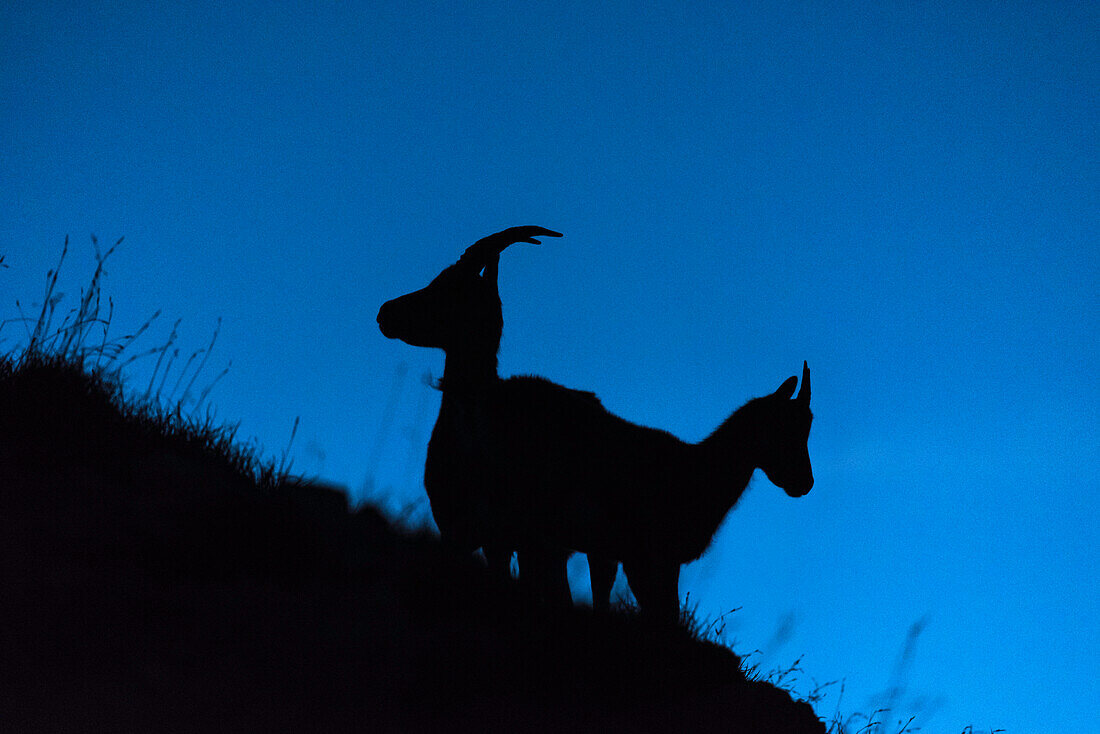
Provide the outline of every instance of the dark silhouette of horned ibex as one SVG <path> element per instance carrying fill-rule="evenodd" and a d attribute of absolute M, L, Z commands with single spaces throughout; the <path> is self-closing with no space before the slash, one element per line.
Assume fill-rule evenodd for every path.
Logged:
<path fill-rule="evenodd" d="M 678 579 L 680 565 L 702 555 L 725 515 L 741 497 L 756 467 L 793 498 L 807 494 L 814 483 L 806 444 L 811 425 L 809 368 L 804 362 L 801 391 L 793 397 L 798 377 L 790 377 L 773 393 L 747 402 L 705 440 L 690 445 L 666 432 L 633 424 L 606 411 L 593 393 L 568 389 L 538 377 L 499 378 L 495 369 L 503 322 L 496 280 L 500 252 L 514 242 L 538 243 L 537 236 L 561 236 L 542 227 L 515 227 L 478 241 L 426 287 L 383 304 L 377 318 L 382 334 L 418 346 L 443 348 L 446 352 L 441 409 L 429 445 L 425 484 L 442 538 L 470 551 L 483 546 L 491 567 L 501 568 L 517 550 L 521 573 L 543 580 L 554 594 L 568 594 L 564 563 L 571 549 L 589 554 L 594 608 L 605 610 L 619 561 L 643 613 L 671 622 L 679 618 Z"/>
<path fill-rule="evenodd" d="M 502 491 L 504 479 L 495 471 L 496 457 L 492 455 L 492 438 L 488 433 L 492 401 L 498 398 L 497 356 L 503 325 L 497 278 L 499 254 L 513 242 L 541 243 L 534 237 L 547 236 L 558 237 L 562 234 L 537 226 L 514 227 L 484 238 L 467 249 L 458 262 L 445 269 L 425 288 L 383 304 L 377 318 L 384 336 L 401 339 L 411 345 L 441 348 L 446 352 L 440 411 L 429 442 L 424 481 L 435 521 L 445 542 L 467 553 L 481 546 L 491 571 L 502 576 L 509 576 L 512 551 L 516 551 L 522 577 L 559 603 L 571 603 L 565 565 L 571 551 L 545 548 L 536 543 L 517 545 L 497 520 L 494 498 Z"/>

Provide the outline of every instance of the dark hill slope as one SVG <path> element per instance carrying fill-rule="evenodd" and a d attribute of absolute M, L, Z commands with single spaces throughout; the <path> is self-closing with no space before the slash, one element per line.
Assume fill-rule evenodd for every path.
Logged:
<path fill-rule="evenodd" d="M 513 584 L 493 584 L 474 560 L 452 557 L 428 535 L 399 532 L 371 507 L 349 513 L 343 495 L 320 488 L 279 482 L 230 445 L 229 434 L 126 407 L 114 387 L 61 364 L 0 365 L 0 713 L 9 731 L 618 731 L 825 732 L 810 707 L 767 683 L 746 681 L 733 652 L 680 631 L 657 630 L 626 614 L 600 620 L 583 610 L 557 612 L 540 607 Z"/>

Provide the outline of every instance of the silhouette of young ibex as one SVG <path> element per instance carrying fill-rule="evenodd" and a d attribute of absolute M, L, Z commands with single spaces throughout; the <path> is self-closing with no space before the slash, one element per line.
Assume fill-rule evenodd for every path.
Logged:
<path fill-rule="evenodd" d="M 809 368 L 804 362 L 801 391 L 793 398 L 798 377 L 790 377 L 772 394 L 750 400 L 703 441 L 690 445 L 666 432 L 634 424 L 608 412 L 593 393 L 568 389 L 538 377 L 499 378 L 495 367 L 503 323 L 497 284 L 499 254 L 510 244 L 561 234 L 537 226 L 515 227 L 479 240 L 423 289 L 384 303 L 377 317 L 382 334 L 418 346 L 443 348 L 446 353 L 440 412 L 429 445 L 424 481 L 443 540 L 470 551 L 482 546 L 491 567 L 506 571 L 513 548 L 518 553 L 521 575 L 540 579 L 554 595 L 569 597 L 564 563 L 572 549 L 588 553 L 595 609 L 606 609 L 619 561 L 643 613 L 672 623 L 679 618 L 678 579 L 680 565 L 702 555 L 725 515 L 741 497 L 756 467 L 791 497 L 805 496 L 814 483 L 806 444 L 811 425 Z"/>

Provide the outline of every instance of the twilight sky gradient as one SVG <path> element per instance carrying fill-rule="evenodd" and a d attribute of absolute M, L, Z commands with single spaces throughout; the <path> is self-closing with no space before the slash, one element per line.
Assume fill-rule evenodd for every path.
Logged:
<path fill-rule="evenodd" d="M 442 371 L 442 354 L 384 339 L 373 321 L 382 301 L 422 286 L 479 237 L 515 224 L 538 224 L 566 233 L 540 247 L 516 245 L 502 257 L 502 374 L 533 373 L 597 393 L 614 413 L 698 441 L 746 399 L 773 390 L 807 359 L 813 372 L 813 493 L 793 501 L 759 475 L 702 560 L 685 568 L 680 587 L 706 616 L 741 607 L 726 618 L 729 635 L 766 670 L 802 656 L 800 689 L 843 678 L 842 711 L 871 711 L 898 675 L 907 682 L 897 713 L 928 730 L 1084 731 L 1095 716 L 1100 635 L 1097 365 L 1100 357 L 1099 8 L 1094 2 L 805 3 L 362 3 L 6 3 L 0 6 L 0 200 L 0 316 L 38 300 L 67 232 L 74 242 L 61 282 L 74 301 L 94 262 L 87 234 L 126 239 L 107 270 L 118 335 L 163 308 L 153 346 L 179 317 L 184 351 L 201 347 L 224 318 L 208 374 L 233 363 L 210 402 L 275 455 L 286 445 L 296 415 L 295 468 L 361 490 L 369 477 L 395 507 L 421 501 L 422 454 L 440 397 L 420 380 Z M 898 666 L 909 626 L 926 621 L 911 660 Z M 0 345 L 11 349 L 23 332 L 9 324 Z M 839 684 L 818 713 L 832 715 Z M 134 384 L 153 367 L 138 363 Z"/>

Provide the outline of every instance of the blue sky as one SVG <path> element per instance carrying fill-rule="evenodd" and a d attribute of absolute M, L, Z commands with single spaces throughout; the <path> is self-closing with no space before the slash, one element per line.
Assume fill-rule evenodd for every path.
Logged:
<path fill-rule="evenodd" d="M 295 467 L 360 491 L 369 476 L 394 507 L 424 501 L 418 474 L 438 398 L 420 379 L 441 373 L 443 355 L 382 338 L 373 320 L 382 301 L 424 285 L 476 238 L 510 225 L 539 224 L 566 234 L 539 247 L 516 245 L 502 258 L 502 374 L 535 373 L 596 394 L 622 416 L 698 441 L 746 399 L 773 390 L 807 359 L 813 371 L 815 489 L 795 502 L 759 476 L 702 560 L 685 568 L 680 587 L 709 616 L 740 606 L 726 621 L 729 634 L 767 669 L 802 657 L 803 687 L 844 678 L 843 711 L 867 710 L 892 680 L 909 626 L 924 619 L 899 712 L 932 731 L 1001 727 L 1013 732 L 1082 730 L 1088 701 L 1100 698 L 1093 670 L 1100 648 L 1095 517 L 1100 509 L 1096 380 L 1100 310 L 1098 114 L 1100 14 L 1095 3 L 713 3 L 459 3 L 403 3 L 7 4 L 0 11 L 0 241 L 3 316 L 38 298 L 66 233 L 74 240 L 61 283 L 72 298 L 91 272 L 90 231 L 105 241 L 127 237 L 107 271 L 120 334 L 162 308 L 161 340 L 177 317 L 184 348 L 202 347 L 223 318 L 209 376 L 233 361 L 210 402 L 275 455 L 286 445 L 296 415 Z M 21 333 L 9 324 L 0 335 L 9 346 Z"/>

